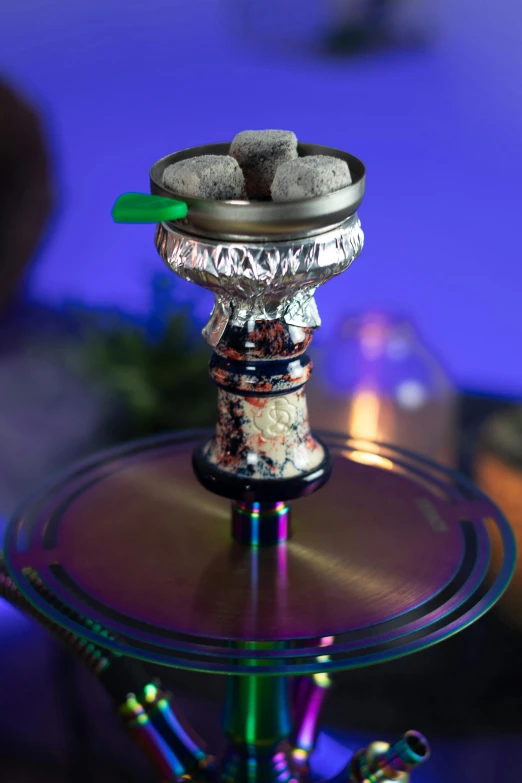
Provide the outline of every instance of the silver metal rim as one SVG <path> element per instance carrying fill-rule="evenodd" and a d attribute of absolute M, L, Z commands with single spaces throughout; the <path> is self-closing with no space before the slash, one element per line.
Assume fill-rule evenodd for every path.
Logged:
<path fill-rule="evenodd" d="M 186 197 L 166 189 L 162 184 L 163 172 L 172 163 L 189 158 L 209 154 L 228 155 L 230 142 L 195 147 L 171 154 L 158 160 L 150 169 L 150 186 L 153 194 L 184 201 L 188 206 L 188 214 L 185 219 L 168 223 L 173 227 L 195 236 L 226 240 L 280 241 L 316 235 L 335 228 L 356 212 L 363 199 L 365 188 L 365 166 L 359 159 L 341 150 L 320 145 L 299 143 L 298 148 L 300 156 L 317 155 L 327 155 L 343 159 L 348 163 L 353 178 L 352 185 L 327 195 L 288 203 L 232 201 L 212 201 Z"/>

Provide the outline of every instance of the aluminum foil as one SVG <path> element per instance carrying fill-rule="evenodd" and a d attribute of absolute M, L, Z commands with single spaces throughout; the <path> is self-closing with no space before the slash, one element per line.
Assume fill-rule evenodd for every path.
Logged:
<path fill-rule="evenodd" d="M 275 243 L 221 243 L 179 233 L 166 224 L 159 224 L 156 233 L 156 245 L 161 257 L 171 269 L 184 279 L 197 284 L 214 293 L 215 303 L 211 318 L 204 331 L 205 338 L 210 345 L 217 345 L 228 323 L 242 327 L 249 321 L 281 319 L 291 326 L 317 328 L 321 323 L 314 296 L 318 287 L 347 269 L 362 250 L 364 236 L 357 215 L 353 215 L 338 228 L 314 237 Z"/>

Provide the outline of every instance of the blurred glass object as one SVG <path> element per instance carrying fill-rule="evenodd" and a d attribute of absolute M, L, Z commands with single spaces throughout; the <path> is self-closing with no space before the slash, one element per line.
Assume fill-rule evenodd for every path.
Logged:
<path fill-rule="evenodd" d="M 239 21 L 242 31 L 258 43 L 278 46 L 286 51 L 297 48 L 311 49 L 325 53 L 347 54 L 385 47 L 401 47 L 421 44 L 430 39 L 436 26 L 434 0 L 308 0 L 303 3 L 298 0 L 266 0 L 262 3 L 254 2 L 241 3 L 237 0 L 234 20 Z"/>
<path fill-rule="evenodd" d="M 454 388 L 443 368 L 424 344 L 409 322 L 379 313 L 346 319 L 337 332 L 314 353 L 314 374 L 308 389 L 310 420 L 314 428 L 346 433 L 354 437 L 390 443 L 416 452 L 452 468 L 456 461 L 456 435 L 457 398 Z"/>
<path fill-rule="evenodd" d="M 513 579 L 505 594 L 499 603 L 499 609 L 506 621 L 520 631 L 522 627 L 522 559 L 519 555 L 522 551 L 522 405 L 518 405 L 493 415 L 486 424 L 481 432 L 474 462 L 474 477 L 477 484 L 496 503 L 506 516 L 513 529 L 519 554 Z M 501 559 L 502 555 L 501 543 L 494 539 L 493 545 L 492 564 L 494 568 Z"/>
<path fill-rule="evenodd" d="M 432 36 L 436 27 L 435 18 L 435 4 L 430 0 L 323 0 L 329 8 L 332 22 L 326 40 L 327 48 L 334 53 L 338 53 L 371 49 L 416 46 L 426 43 Z"/>

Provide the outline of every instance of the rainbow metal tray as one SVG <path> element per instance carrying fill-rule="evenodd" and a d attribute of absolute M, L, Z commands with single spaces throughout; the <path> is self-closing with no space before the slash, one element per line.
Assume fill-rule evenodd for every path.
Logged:
<path fill-rule="evenodd" d="M 477 619 L 498 599 L 510 580 L 516 553 L 510 528 L 498 509 L 465 479 L 428 461 L 395 448 L 326 435 L 334 459 L 331 482 L 313 495 L 293 502 L 293 535 L 287 543 L 269 547 L 245 547 L 230 538 L 230 502 L 204 491 L 192 472 L 191 453 L 207 432 L 195 431 L 145 440 L 106 452 L 85 462 L 43 487 L 13 517 L 6 536 L 5 556 L 12 577 L 29 602 L 50 619 L 109 650 L 156 663 L 188 669 L 225 674 L 300 674 L 350 669 L 396 658 L 442 641 Z M 489 566 L 492 539 L 501 539 L 505 557 L 496 573 Z"/>

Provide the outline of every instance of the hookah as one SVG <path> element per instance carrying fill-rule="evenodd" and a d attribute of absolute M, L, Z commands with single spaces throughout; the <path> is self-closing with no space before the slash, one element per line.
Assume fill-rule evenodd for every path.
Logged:
<path fill-rule="evenodd" d="M 481 617 L 504 592 L 514 568 L 515 550 L 511 528 L 494 504 L 462 476 L 397 447 L 329 433 L 310 432 L 305 389 L 313 368 L 307 350 L 320 320 L 314 297 L 316 288 L 346 271 L 362 250 L 363 236 L 357 212 L 366 188 L 363 162 L 340 150 L 300 143 L 299 155 L 334 155 L 349 163 L 353 184 L 328 195 L 289 203 L 208 201 L 177 196 L 162 186 L 164 168 L 179 160 L 205 154 L 227 154 L 230 144 L 214 144 L 174 153 L 154 163 L 150 173 L 151 195 L 127 194 L 118 200 L 113 214 L 116 221 L 156 224 L 155 243 L 161 259 L 178 275 L 213 292 L 216 304 L 202 336 L 213 349 L 209 372 L 218 392 L 216 430 L 169 433 L 112 449 L 80 463 L 42 485 L 14 515 L 8 527 L 0 570 L 0 593 L 34 617 L 79 655 L 110 693 L 126 727 L 149 756 L 161 781 L 219 781 L 223 783 L 298 783 L 319 779 L 309 761 L 317 738 L 321 707 L 337 672 L 391 660 L 441 642 Z M 227 750 L 216 759 L 187 724 L 173 698 L 148 674 L 147 663 L 228 676 L 228 690 L 222 716 Z M 430 757 L 429 743 L 420 732 L 408 730 L 395 743 L 375 742 L 354 754 L 349 764 L 332 779 L 336 783 L 408 782 L 411 772 Z M 493 573 L 489 565 L 493 540 L 501 550 Z"/>

